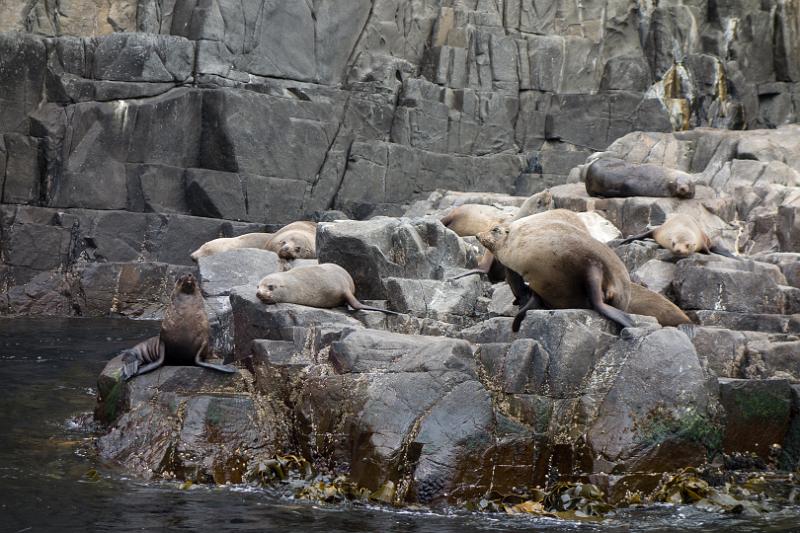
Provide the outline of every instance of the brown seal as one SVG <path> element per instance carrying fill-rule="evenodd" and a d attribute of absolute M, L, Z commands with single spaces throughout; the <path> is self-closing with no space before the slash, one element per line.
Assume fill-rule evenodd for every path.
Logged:
<path fill-rule="evenodd" d="M 636 283 L 630 283 L 631 294 L 627 312 L 634 314 L 652 316 L 656 318 L 660 325 L 665 326 L 677 326 L 681 324 L 693 323 L 686 314 L 676 305 L 664 296 Z"/>
<path fill-rule="evenodd" d="M 637 164 L 628 162 L 618 158 L 604 156 L 596 159 L 588 164 L 583 170 L 586 190 L 590 196 L 609 197 L 632 197 L 636 196 L 659 197 L 674 197 L 686 199 L 693 198 L 695 193 L 695 185 L 690 175 L 678 170 L 666 168 L 653 164 Z"/>
<path fill-rule="evenodd" d="M 553 207 L 553 196 L 548 188 L 529 197 L 519 208 L 512 219 L 512 221 L 520 219 L 530 215 L 540 213 L 549 210 Z"/>
<path fill-rule="evenodd" d="M 636 235 L 630 236 L 619 244 L 626 244 L 633 241 L 651 237 L 663 247 L 670 250 L 676 255 L 686 257 L 696 252 L 713 253 L 737 259 L 739 258 L 722 246 L 714 244 L 700 226 L 691 216 L 680 213 L 675 213 L 668 216 L 663 224 L 655 228 Z"/>
<path fill-rule="evenodd" d="M 634 325 L 631 319 L 625 312 L 630 300 L 630 278 L 624 265 L 617 255 L 607 246 L 592 238 L 585 229 L 581 231 L 575 223 L 561 220 L 546 220 L 556 211 L 565 211 L 578 218 L 574 213 L 564 210 L 556 210 L 529 216 L 510 223 L 497 224 L 490 230 L 479 234 L 477 239 L 507 267 L 520 274 L 533 291 L 533 295 L 520 310 L 513 322 L 512 330 L 517 332 L 527 310 L 542 304 L 552 308 L 589 308 L 625 327 Z M 562 212 L 556 215 L 568 220 L 572 218 Z"/>
<path fill-rule="evenodd" d="M 145 349 L 132 352 L 133 356 L 141 355 L 145 357 L 138 363 L 149 363 L 141 368 L 130 356 L 123 368 L 122 377 L 127 380 L 136 375 L 151 371 L 163 365 L 195 365 L 227 373 L 236 373 L 236 368 L 209 363 L 205 361 L 212 353 L 209 344 L 210 327 L 203 298 L 198 284 L 193 274 L 188 273 L 179 277 L 171 294 L 171 300 L 165 312 L 158 339 L 158 350 L 155 349 L 155 337 L 147 340 L 136 347 L 145 344 Z M 157 359 L 153 360 L 153 355 L 157 353 Z"/>
<path fill-rule="evenodd" d="M 230 250 L 245 248 L 254 248 L 265 249 L 272 239 L 273 234 L 256 232 L 242 235 L 237 237 L 225 238 L 219 238 L 206 242 L 191 254 L 191 258 L 196 262 L 199 258 Z"/>
<path fill-rule="evenodd" d="M 346 304 L 356 310 L 368 310 L 397 315 L 401 313 L 364 305 L 354 295 L 355 287 L 352 277 L 345 269 L 338 265 L 331 263 L 298 267 L 285 272 L 275 273 L 265 276 L 259 283 L 257 291 L 257 297 L 267 304 L 290 303 L 319 308 L 331 308 L 341 306 Z"/>
<path fill-rule="evenodd" d="M 481 232 L 485 231 L 493 225 L 507 220 L 511 215 L 493 206 L 480 204 L 463 204 L 453 209 L 440 219 L 443 225 L 454 232 L 461 237 L 474 236 Z"/>

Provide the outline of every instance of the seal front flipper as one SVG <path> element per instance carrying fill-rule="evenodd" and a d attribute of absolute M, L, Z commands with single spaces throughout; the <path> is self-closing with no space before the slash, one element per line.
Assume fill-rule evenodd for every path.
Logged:
<path fill-rule="evenodd" d="M 201 359 L 203 353 L 207 345 L 207 341 L 204 341 L 197 353 L 194 361 L 195 365 L 205 368 L 211 369 L 217 371 L 227 373 L 237 373 L 237 369 L 234 367 L 226 365 L 220 365 L 206 362 Z"/>
<path fill-rule="evenodd" d="M 630 327 L 634 326 L 632 319 L 624 312 L 604 302 L 602 285 L 603 277 L 603 267 L 593 263 L 587 270 L 586 279 L 588 291 L 588 295 L 594 309 L 602 315 L 624 327 Z"/>
<path fill-rule="evenodd" d="M 627 244 L 633 241 L 637 240 L 641 240 L 647 238 L 652 238 L 654 230 L 649 230 L 642 233 L 636 235 L 630 236 L 619 243 L 619 245 Z"/>

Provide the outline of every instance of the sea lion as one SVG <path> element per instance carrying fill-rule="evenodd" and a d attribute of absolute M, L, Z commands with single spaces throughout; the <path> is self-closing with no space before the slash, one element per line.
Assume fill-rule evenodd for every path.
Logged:
<path fill-rule="evenodd" d="M 316 232 L 317 224 L 310 221 L 296 221 L 285 226 L 275 233 L 269 243 L 267 244 L 266 249 L 276 252 L 280 258 L 288 260 L 295 259 L 311 259 L 316 258 Z"/>
<path fill-rule="evenodd" d="M 340 266 L 332 263 L 297 267 L 285 272 L 274 273 L 266 276 L 258 283 L 257 297 L 267 304 L 290 303 L 320 308 L 329 308 L 341 306 L 346 304 L 356 310 L 364 310 L 377 311 L 389 314 L 400 315 L 400 313 L 363 304 L 354 296 L 355 286 L 352 278 L 348 272 Z"/>
<path fill-rule="evenodd" d="M 474 236 L 495 224 L 503 221 L 511 217 L 511 214 L 505 212 L 500 209 L 493 206 L 480 204 L 463 204 L 453 209 L 440 219 L 443 225 L 454 232 L 461 237 L 470 236 Z"/>
<path fill-rule="evenodd" d="M 626 244 L 633 241 L 651 237 L 663 247 L 670 250 L 677 256 L 686 257 L 696 252 L 714 253 L 736 259 L 740 259 L 721 245 L 715 245 L 692 217 L 681 213 L 674 213 L 669 215 L 664 223 L 657 227 L 639 234 L 631 236 L 623 240 L 620 244 Z"/>
<path fill-rule="evenodd" d="M 677 326 L 681 324 L 693 323 L 686 314 L 676 305 L 664 296 L 636 283 L 630 283 L 631 294 L 629 303 L 627 309 L 628 313 L 651 316 L 655 317 L 661 326 Z"/>
<path fill-rule="evenodd" d="M 564 213 L 553 215 L 554 211 L 565 211 L 580 219 L 572 212 L 564 210 L 556 210 L 529 216 L 510 223 L 497 224 L 488 231 L 478 234 L 478 240 L 498 258 L 508 268 L 520 274 L 534 292 L 513 320 L 512 331 L 518 331 L 527 310 L 542 303 L 552 308 L 591 308 L 624 327 L 633 326 L 633 321 L 625 312 L 630 300 L 630 278 L 624 265 L 617 255 L 607 246 L 594 239 L 573 223 L 557 220 L 559 216 L 569 220 L 569 216 Z"/>
<path fill-rule="evenodd" d="M 519 208 L 512 219 L 512 221 L 534 214 L 540 213 L 549 210 L 553 207 L 553 196 L 548 188 L 529 197 Z"/>
<path fill-rule="evenodd" d="M 179 277 L 171 294 L 171 300 L 165 312 L 158 338 L 158 347 L 156 351 L 154 337 L 145 341 L 145 350 L 136 350 L 138 346 L 127 352 L 134 357 L 145 356 L 137 365 L 130 356 L 124 363 L 122 377 L 127 380 L 136 375 L 151 371 L 163 365 L 195 365 L 227 373 L 236 373 L 236 368 L 209 363 L 205 361 L 212 353 L 209 344 L 210 328 L 203 298 L 198 284 L 193 274 L 188 273 Z M 141 368 L 141 362 L 149 363 Z M 158 358 L 152 359 L 156 353 Z"/>
<path fill-rule="evenodd" d="M 637 196 L 660 197 L 674 197 L 686 199 L 693 198 L 695 193 L 695 185 L 690 175 L 681 171 L 647 163 L 641 164 L 631 163 L 615 157 L 602 156 L 595 159 L 587 164 L 583 170 L 586 190 L 590 196 L 603 197 L 632 197 Z"/>
<path fill-rule="evenodd" d="M 197 262 L 199 258 L 230 250 L 244 248 L 252 248 L 265 249 L 272 239 L 273 234 L 256 232 L 240 235 L 242 236 L 227 238 L 219 238 L 206 242 L 191 254 L 191 259 Z"/>

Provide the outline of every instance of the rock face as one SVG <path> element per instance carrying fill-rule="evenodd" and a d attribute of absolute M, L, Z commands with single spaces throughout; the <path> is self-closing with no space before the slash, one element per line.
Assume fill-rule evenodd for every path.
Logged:
<path fill-rule="evenodd" d="M 800 380 L 798 322 L 791 314 L 793 293 L 777 263 L 696 255 L 677 259 L 651 245 L 628 244 L 616 248 L 631 267 L 659 262 L 672 269 L 637 268 L 644 279 L 660 281 L 662 291 L 691 313 L 697 324 L 661 328 L 653 317 L 635 316 L 636 327 L 622 329 L 592 310 L 529 310 L 517 334 L 510 329 L 515 308 L 503 288 L 476 276 L 455 281 L 441 279 L 444 270 L 466 266 L 466 244 L 433 218 L 378 218 L 367 221 L 323 222 L 317 235 L 320 259 L 339 263 L 353 272 L 361 299 L 405 314 L 390 317 L 378 312 L 312 308 L 291 304 L 266 305 L 255 296 L 254 278 L 281 268 L 271 251 L 236 250 L 200 259 L 200 278 L 218 322 L 212 341 L 241 368 L 238 376 L 224 376 L 195 368 L 165 368 L 122 384 L 117 381 L 118 357 L 109 363 L 100 378 L 97 418 L 107 424 L 107 433 L 97 441 L 102 456 L 148 476 L 206 481 L 263 482 L 259 466 L 283 456 L 307 466 L 306 481 L 344 475 L 359 490 L 375 493 L 393 487 L 381 501 L 396 504 L 470 504 L 493 492 L 502 494 L 589 477 L 604 480 L 609 493 L 652 489 L 662 473 L 702 464 L 720 453 L 731 464 L 752 453 L 761 464 L 780 460 L 786 469 L 795 467 L 798 455 L 793 381 Z M 146 431 L 136 429 L 144 416 L 153 421 Z M 221 424 L 214 416 L 225 417 L 223 432 L 208 433 Z"/>
<path fill-rule="evenodd" d="M 667 132 L 703 126 L 726 128 L 772 128 L 796 121 L 800 115 L 800 9 L 792 2 L 754 4 L 739 0 L 726 3 L 669 1 L 633 9 L 628 1 L 595 0 L 567 6 L 558 1 L 454 2 L 420 0 L 268 1 L 75 0 L 68 2 L 5 0 L 0 10 L 0 100 L 0 202 L 4 210 L 33 209 L 42 220 L 75 210 L 99 210 L 123 218 L 146 218 L 148 214 L 195 216 L 261 224 L 282 224 L 333 208 L 355 218 L 401 214 L 407 205 L 438 189 L 528 195 L 565 182 L 571 169 L 626 134 L 639 130 Z M 798 234 L 796 207 L 782 207 L 778 220 L 783 251 L 797 246 Z M 2 286 L 24 288 L 33 276 L 20 274 L 15 258 L 2 257 Z M 734 175 L 758 175 L 760 155 L 730 164 Z M 137 223 L 118 226 L 120 240 L 142 241 Z M 36 262 L 44 264 L 60 253 L 54 242 L 46 242 Z M 760 192 L 752 190 L 745 201 L 755 209 Z M 0 238 L 5 248 L 11 238 L 5 223 Z M 5 312 L 21 312 L 29 308 L 6 304 Z M 183 264 L 183 256 L 160 261 Z M 756 140 L 752 153 L 764 154 Z"/>

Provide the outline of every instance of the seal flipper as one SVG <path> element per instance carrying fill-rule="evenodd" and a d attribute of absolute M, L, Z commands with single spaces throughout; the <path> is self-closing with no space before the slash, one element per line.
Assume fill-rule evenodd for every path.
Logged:
<path fill-rule="evenodd" d="M 707 248 L 708 253 L 712 253 L 723 256 L 738 260 L 742 260 L 742 258 L 736 255 L 732 252 L 723 246 L 719 244 L 710 244 Z"/>
<path fill-rule="evenodd" d="M 506 280 L 515 298 L 514 299 L 513 304 L 525 307 L 531 297 L 537 297 L 534 292 L 529 286 L 525 284 L 524 280 L 520 274 L 506 267 Z"/>
<path fill-rule="evenodd" d="M 237 373 L 237 369 L 234 367 L 226 365 L 219 365 L 203 361 L 201 358 L 207 346 L 207 341 L 204 341 L 197 353 L 194 361 L 195 365 L 206 368 L 226 373 Z"/>
<path fill-rule="evenodd" d="M 655 229 L 651 229 L 642 233 L 630 236 L 620 242 L 619 245 L 627 244 L 633 241 L 652 237 Z"/>
<path fill-rule="evenodd" d="M 165 358 L 165 347 L 164 342 L 159 339 L 158 342 L 158 358 L 154 361 L 144 366 L 140 366 L 140 360 L 129 350 L 123 357 L 123 367 L 121 377 L 126 381 L 130 380 L 132 377 L 144 374 L 160 368 L 164 364 Z"/>
<path fill-rule="evenodd" d="M 346 302 L 349 306 L 355 310 L 378 311 L 386 314 L 390 314 L 398 316 L 402 316 L 402 313 L 370 306 L 367 306 L 361 303 L 353 294 L 348 291 L 345 295 Z"/>
<path fill-rule="evenodd" d="M 494 255 L 487 250 L 479 261 L 477 268 L 447 279 L 447 281 L 454 281 L 461 278 L 477 274 L 484 274 L 488 275 L 495 260 Z"/>
<path fill-rule="evenodd" d="M 624 327 L 631 327 L 635 325 L 629 315 L 621 310 L 608 304 L 604 301 L 602 288 L 603 272 L 602 265 L 593 264 L 588 267 L 586 283 L 587 282 L 588 295 L 594 309 L 600 314 Z"/>

